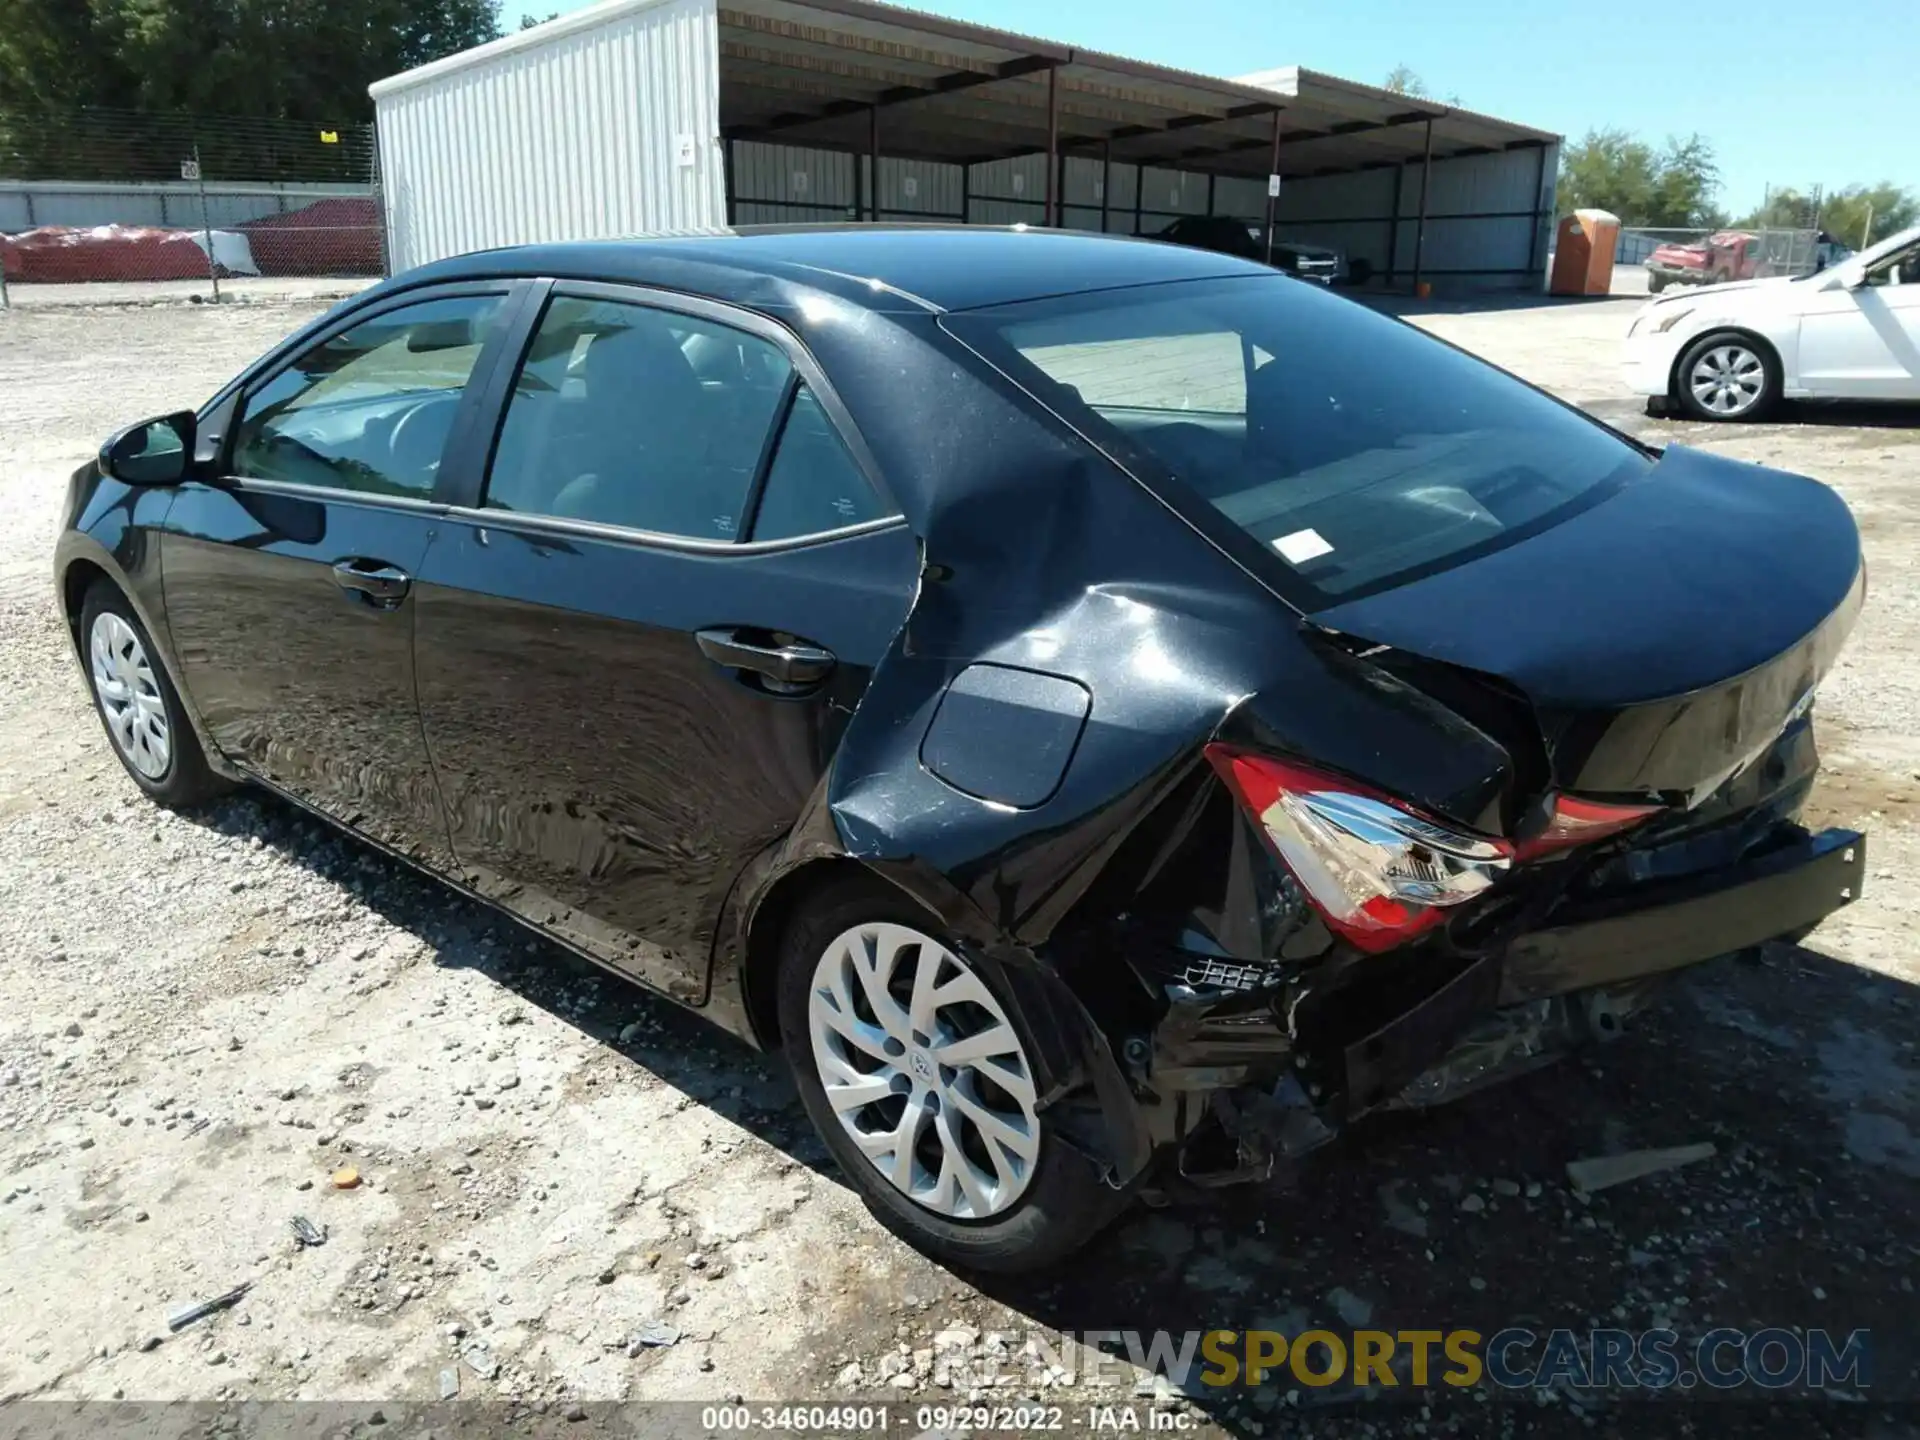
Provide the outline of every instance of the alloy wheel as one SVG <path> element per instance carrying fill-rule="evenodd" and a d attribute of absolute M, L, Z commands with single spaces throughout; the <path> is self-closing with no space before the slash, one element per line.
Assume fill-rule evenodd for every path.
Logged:
<path fill-rule="evenodd" d="M 122 616 L 108 609 L 97 614 L 90 633 L 90 665 L 93 684 L 113 742 L 126 761 L 141 775 L 156 782 L 166 774 L 171 758 L 170 729 L 166 707 L 154 670 L 140 637 Z"/>
<path fill-rule="evenodd" d="M 1687 382 L 1692 395 L 1704 410 L 1725 418 L 1737 417 L 1754 408 L 1766 389 L 1766 373 L 1764 361 L 1753 349 L 1739 344 L 1729 343 L 1713 347 L 1700 355 L 1690 367 Z"/>
<path fill-rule="evenodd" d="M 1004 1212 L 1026 1191 L 1039 1158 L 1040 1134 L 1031 1066 L 1004 1009 L 976 972 L 952 950 L 909 926 L 881 923 L 856 926 L 830 943 L 815 966 L 808 1002 L 811 1048 L 828 1105 L 860 1153 L 890 1185 L 926 1209 L 948 1218 L 978 1220 Z"/>

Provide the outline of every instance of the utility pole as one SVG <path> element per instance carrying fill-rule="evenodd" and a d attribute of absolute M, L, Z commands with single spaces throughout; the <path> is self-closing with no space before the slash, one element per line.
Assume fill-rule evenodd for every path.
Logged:
<path fill-rule="evenodd" d="M 193 177 L 197 185 L 203 224 L 203 239 L 205 244 L 214 304 L 218 304 L 221 298 L 210 221 L 210 214 L 199 150 L 196 143 L 193 152 L 192 167 Z"/>

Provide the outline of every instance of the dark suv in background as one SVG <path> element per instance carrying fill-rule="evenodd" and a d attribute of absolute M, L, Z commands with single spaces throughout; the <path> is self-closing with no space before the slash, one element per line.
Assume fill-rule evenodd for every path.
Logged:
<path fill-rule="evenodd" d="M 1157 239 L 1262 262 L 1269 263 L 1264 229 L 1228 216 L 1192 216 L 1179 219 L 1155 234 Z M 1341 253 L 1331 248 L 1274 239 L 1270 263 L 1284 272 L 1329 286 L 1347 281 L 1350 277 Z"/>

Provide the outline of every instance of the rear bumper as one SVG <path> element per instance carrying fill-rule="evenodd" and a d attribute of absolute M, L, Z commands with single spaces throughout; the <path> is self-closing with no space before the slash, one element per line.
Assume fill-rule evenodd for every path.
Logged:
<path fill-rule="evenodd" d="M 1524 934 L 1500 950 L 1451 968 L 1450 979 L 1365 1033 L 1319 1034 L 1305 1017 L 1293 1034 L 1283 992 L 1229 994 L 1184 986 L 1168 986 L 1169 1013 L 1155 1034 L 1146 1075 L 1168 1100 L 1184 1094 L 1183 1113 L 1199 1114 L 1207 1093 L 1233 1092 L 1225 1107 L 1241 1149 L 1243 1171 L 1329 1140 L 1342 1123 L 1377 1107 L 1431 1104 L 1531 1069 L 1589 1035 L 1607 1036 L 1667 973 L 1779 938 L 1797 938 L 1860 895 L 1866 852 L 1864 835 L 1841 829 L 1814 834 L 1783 823 L 1763 848 L 1734 863 L 1677 879 L 1649 882 L 1556 911 L 1554 925 Z"/>
<path fill-rule="evenodd" d="M 1376 1031 L 1345 1046 L 1343 1058 L 1347 1096 L 1356 1111 L 1388 1101 L 1444 1056 L 1487 1011 L 1576 992 L 1629 988 L 1652 977 L 1784 937 L 1797 937 L 1858 896 L 1865 867 L 1865 837 L 1856 831 L 1829 830 L 1776 844 L 1755 857 L 1687 879 L 1637 887 L 1620 897 L 1561 912 L 1559 924 L 1523 935 L 1505 950 L 1468 966 L 1428 998 Z"/>
<path fill-rule="evenodd" d="M 1692 884 L 1677 882 L 1636 892 L 1630 903 L 1596 904 L 1564 923 L 1520 937 L 1506 952 L 1498 998 L 1501 1005 L 1632 980 L 1803 932 L 1859 896 L 1865 866 L 1866 838 L 1858 832 L 1832 829 L 1780 846 L 1727 870 L 1711 872 Z"/>

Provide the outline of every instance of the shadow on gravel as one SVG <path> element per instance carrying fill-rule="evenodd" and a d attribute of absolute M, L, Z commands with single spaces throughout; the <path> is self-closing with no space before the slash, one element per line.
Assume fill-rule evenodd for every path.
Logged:
<path fill-rule="evenodd" d="M 1676 983 L 1618 1042 L 1433 1112 L 1390 1114 L 1362 1124 L 1308 1161 L 1288 1187 L 1231 1193 L 1212 1211 L 1135 1212 L 1061 1276 L 1041 1284 L 994 1284 L 992 1294 L 1041 1323 L 1066 1329 L 1209 1330 L 1443 1330 L 1674 1328 L 1681 1353 L 1714 1326 L 1871 1330 L 1872 1396 L 1902 1399 L 1911 1420 L 1920 1391 L 1914 1344 L 1920 1325 L 1920 1230 L 1912 1216 L 1920 1165 L 1920 1061 L 1913 1042 L 1920 1008 L 1912 988 L 1797 947 L 1769 946 L 1759 961 L 1721 960 Z M 1580 1157 L 1703 1141 L 1716 1144 L 1714 1158 L 1578 1199 L 1563 1168 Z M 1353 1422 L 1352 1391 L 1303 1389 L 1289 1417 L 1272 1414 L 1290 1379 L 1277 1390 L 1229 1395 L 1188 1386 L 1221 1423 L 1296 1421 L 1326 1404 Z M 1862 1408 L 1816 1397 L 1775 1416 L 1793 1434 L 1859 1433 Z M 1403 1368 L 1398 1393 L 1380 1388 L 1367 1418 L 1416 1420 L 1419 1405 L 1460 1397 L 1411 1389 Z M 1726 1433 L 1724 1421 L 1758 1419 L 1755 1406 L 1721 1404 L 1709 1415 L 1689 1405 L 1704 1434 Z M 1605 1430 L 1608 1410 L 1603 1399 L 1588 1406 Z M 1502 1410 L 1533 1413 L 1532 1396 Z"/>
<path fill-rule="evenodd" d="M 684 1008 L 598 967 L 504 914 L 471 900 L 266 792 L 248 789 L 193 816 L 207 828 L 234 837 L 256 837 L 293 863 L 344 887 L 389 924 L 415 936 L 431 947 L 434 965 L 475 970 L 577 1032 L 643 1066 L 682 1093 L 776 1146 L 797 1162 L 823 1174 L 832 1174 L 831 1158 L 814 1135 L 800 1106 L 783 1061 L 754 1051 Z"/>
<path fill-rule="evenodd" d="M 1899 1421 L 1874 1406 L 1802 1398 L 1788 1411 L 1731 1401 L 1660 1409 L 1695 1420 L 1702 1435 L 1785 1427 L 1784 1433 L 1906 1435 L 1919 1408 L 1920 1236 L 1913 1209 L 1920 1172 L 1920 1000 L 1911 986 L 1784 944 L 1752 960 L 1720 960 L 1681 979 L 1615 1043 L 1439 1110 L 1374 1116 L 1307 1160 L 1286 1183 L 1222 1192 L 1218 1203 L 1136 1209 L 1061 1271 L 1033 1280 L 968 1276 L 984 1293 L 1050 1329 L 1187 1333 L 1214 1330 L 1381 1330 L 1674 1328 L 1684 1363 L 1698 1337 L 1715 1326 L 1871 1331 L 1871 1398 L 1907 1401 Z M 228 835 L 256 836 L 434 947 L 435 964 L 471 967 L 818 1171 L 831 1171 L 778 1059 L 758 1055 L 687 1014 L 267 796 L 243 794 L 204 813 L 201 822 Z M 1499 1406 L 1499 1419 L 1442 1386 L 1416 1391 L 1402 1364 L 1399 1387 L 1367 1396 L 1369 1421 L 1414 1424 L 1428 1403 L 1436 1431 L 1477 1434 L 1552 1417 L 1612 1429 L 1610 1401 L 1563 1388 L 1543 1410 L 1531 1396 Z M 1195 1366 L 1187 1393 L 1231 1433 L 1297 1433 L 1318 1414 L 1330 1433 L 1351 1434 L 1356 1402 L 1351 1388 L 1305 1389 L 1209 1390 Z M 1584 1157 L 1707 1141 L 1715 1157 L 1582 1198 L 1568 1185 L 1566 1162 Z"/>

